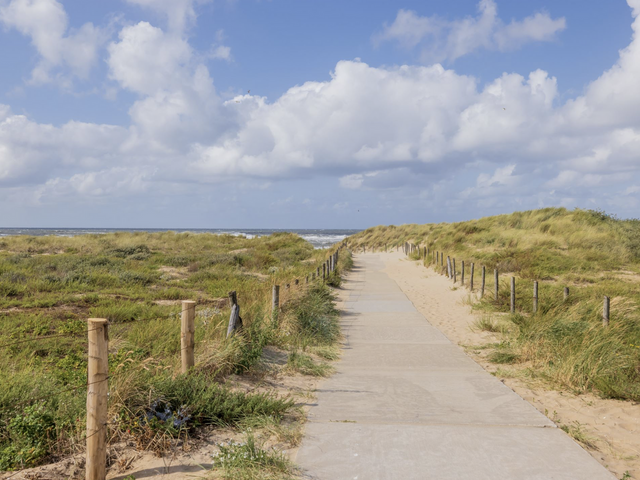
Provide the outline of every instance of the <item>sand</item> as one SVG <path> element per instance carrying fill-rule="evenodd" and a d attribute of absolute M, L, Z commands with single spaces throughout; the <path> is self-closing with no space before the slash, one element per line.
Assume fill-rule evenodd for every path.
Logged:
<path fill-rule="evenodd" d="M 594 440 L 597 449 L 585 447 L 590 454 L 619 478 L 627 472 L 633 479 L 640 479 L 640 405 L 633 402 L 605 399 L 589 394 L 580 395 L 554 390 L 550 386 L 520 378 L 505 378 L 499 374 L 497 365 L 489 363 L 485 358 L 487 351 L 472 348 L 497 341 L 498 337 L 493 333 L 473 331 L 471 327 L 478 318 L 471 310 L 470 305 L 473 300 L 467 288 L 454 288 L 450 280 L 425 267 L 419 262 L 409 260 L 401 253 L 375 253 L 385 261 L 385 272 L 393 279 L 421 313 L 453 342 L 465 347 L 467 354 L 488 371 L 493 373 L 518 394 L 559 425 L 573 426 L 578 421 L 581 430 Z"/>

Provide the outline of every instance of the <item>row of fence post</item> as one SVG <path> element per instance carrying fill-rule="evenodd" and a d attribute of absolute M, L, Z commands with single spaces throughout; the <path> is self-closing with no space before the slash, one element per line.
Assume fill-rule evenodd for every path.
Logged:
<path fill-rule="evenodd" d="M 406 255 L 411 255 L 417 251 L 419 259 L 423 259 L 426 263 L 430 250 L 427 246 L 424 250 L 409 242 L 405 242 L 403 249 Z M 452 279 L 454 284 L 457 283 L 457 278 L 456 259 L 446 256 L 446 274 L 448 278 Z M 444 253 L 436 250 L 432 251 L 431 263 L 434 263 L 436 268 L 440 267 L 441 274 L 445 271 L 444 262 Z M 510 312 L 515 314 L 516 308 L 516 279 L 513 275 L 510 280 Z M 604 296 L 602 321 L 603 319 L 603 326 L 608 326 L 610 318 L 610 297 Z M 533 313 L 537 313 L 539 308 L 538 287 L 538 281 L 533 281 Z M 494 300 L 499 303 L 499 273 L 497 267 L 494 271 Z M 485 291 L 485 281 L 486 269 L 482 265 L 480 297 L 483 298 Z M 469 290 L 474 291 L 474 276 L 475 266 L 473 262 L 470 265 L 470 269 Z M 462 260 L 460 281 L 461 285 L 465 286 L 465 262 Z M 565 302 L 569 297 L 570 291 L 569 287 L 563 287 L 563 298 Z"/>
<path fill-rule="evenodd" d="M 89 318 L 88 323 L 88 361 L 86 443 L 86 480 L 106 480 L 107 441 L 108 359 L 108 319 L 98 318 Z M 186 373 L 195 366 L 195 333 L 196 301 L 186 300 L 182 302 L 181 319 L 181 372 Z M 242 320 L 236 291 L 231 291 L 228 296 L 231 310 L 227 335 L 229 337 L 242 327 Z M 326 282 L 330 274 L 336 271 L 340 250 L 346 246 L 344 242 L 322 265 L 322 282 Z M 271 311 L 275 316 L 280 306 L 280 285 L 272 285 Z M 320 266 L 311 275 L 312 280 L 320 279 Z M 295 278 L 294 285 L 299 287 L 300 279 Z M 309 284 L 309 274 L 305 278 L 305 284 Z M 290 289 L 290 284 L 286 283 L 285 288 Z"/>

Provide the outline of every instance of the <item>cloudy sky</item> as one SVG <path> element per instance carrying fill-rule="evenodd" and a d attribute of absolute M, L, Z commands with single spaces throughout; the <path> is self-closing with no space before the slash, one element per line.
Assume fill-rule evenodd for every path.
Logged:
<path fill-rule="evenodd" d="M 101 0 L 0 0 L 0 227 L 359 228 L 380 224 L 460 220 L 544 206 L 599 208 L 623 217 L 637 217 L 640 204 L 640 0 L 456 0 Z"/>

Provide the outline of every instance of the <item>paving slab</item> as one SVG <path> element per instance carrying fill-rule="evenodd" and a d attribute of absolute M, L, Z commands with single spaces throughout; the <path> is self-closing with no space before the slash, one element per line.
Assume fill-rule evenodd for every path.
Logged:
<path fill-rule="evenodd" d="M 389 301 L 391 300 L 383 301 L 371 300 L 351 301 L 351 300 L 344 302 L 344 309 L 360 313 L 377 312 L 381 313 L 388 312 L 400 313 L 407 312 L 415 312 L 417 311 L 413 303 L 406 299 L 403 301 Z"/>
<path fill-rule="evenodd" d="M 355 423 L 313 423 L 307 424 L 305 440 L 296 461 L 305 468 L 307 478 L 323 480 L 565 480 L 616 480 L 613 476 L 559 429 L 524 427 L 503 427 L 396 425 L 363 425 Z"/>
<path fill-rule="evenodd" d="M 400 372 L 396 369 L 385 369 L 377 370 L 342 367 L 332 378 L 317 389 L 317 407 L 312 409 L 309 415 L 310 421 L 355 421 L 359 423 L 481 425 L 498 425 L 554 427 L 552 422 L 496 378 L 489 375 L 478 375 L 476 371 L 468 372 L 436 372 L 412 371 Z"/>
<path fill-rule="evenodd" d="M 394 367 L 400 372 L 406 369 L 416 369 L 424 371 L 441 371 L 462 370 L 486 373 L 483 369 L 466 355 L 458 346 L 451 344 L 406 344 L 402 345 L 396 344 L 362 344 L 345 346 L 342 357 L 341 367 L 369 368 L 374 370 L 383 368 Z M 326 381 L 331 382 L 332 378 Z"/>
<path fill-rule="evenodd" d="M 425 328 L 434 328 L 425 319 L 423 315 L 416 311 L 410 312 L 372 312 L 362 316 L 361 312 L 355 312 L 351 310 L 343 310 L 341 319 L 341 323 L 346 324 L 382 325 L 391 326 L 411 326 L 409 325 L 421 326 Z"/>
<path fill-rule="evenodd" d="M 425 328 L 424 324 L 391 326 L 386 324 L 370 325 L 363 322 L 350 324 L 348 330 L 343 332 L 349 344 L 352 345 L 364 343 L 377 344 L 384 342 L 388 344 L 450 344 L 451 342 L 438 330 L 434 328 Z"/>

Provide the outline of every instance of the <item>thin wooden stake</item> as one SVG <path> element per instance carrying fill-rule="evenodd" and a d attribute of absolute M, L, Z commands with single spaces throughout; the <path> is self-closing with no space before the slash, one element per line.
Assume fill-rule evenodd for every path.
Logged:
<path fill-rule="evenodd" d="M 453 279 L 453 283 L 455 284 L 457 280 L 456 261 L 454 257 L 452 260 L 452 267 Z"/>
<path fill-rule="evenodd" d="M 230 291 L 229 294 L 229 301 L 231 306 L 231 310 L 230 317 L 227 334 L 227 338 L 234 334 L 236 330 L 242 329 L 243 323 L 242 319 L 240 315 L 240 308 L 237 299 L 237 295 L 236 291 Z M 288 290 L 290 286 L 288 283 L 285 288 Z"/>
<path fill-rule="evenodd" d="M 280 301 L 280 286 L 278 285 L 273 285 L 272 290 L 272 316 L 276 315 L 279 309 Z"/>
<path fill-rule="evenodd" d="M 510 305 L 510 309 L 511 313 L 515 313 L 516 292 L 515 291 L 515 277 L 511 276 L 511 290 Z"/>
<path fill-rule="evenodd" d="M 193 301 L 186 300 L 182 302 L 181 329 L 181 351 L 182 373 L 187 373 L 194 365 L 195 325 L 195 310 L 196 302 Z"/>
<path fill-rule="evenodd" d="M 498 269 L 495 269 L 494 272 L 495 293 L 495 301 L 498 302 L 499 300 L 499 278 Z"/>
<path fill-rule="evenodd" d="M 106 444 L 107 432 L 108 368 L 108 320 L 101 318 L 89 318 L 88 323 L 88 384 L 86 405 L 87 409 L 86 430 L 86 472 L 85 479 L 90 480 L 106 480 L 106 463 L 107 457 Z"/>
<path fill-rule="evenodd" d="M 534 281 L 533 290 L 533 313 L 536 313 L 538 310 L 538 281 Z"/>
<path fill-rule="evenodd" d="M 465 266 L 465 262 L 463 261 L 461 261 L 461 285 L 464 286 Z"/>
<path fill-rule="evenodd" d="M 607 327 L 609 326 L 610 316 L 610 299 L 608 296 L 604 296 L 603 313 L 603 327 Z"/>
<path fill-rule="evenodd" d="M 470 291 L 473 291 L 474 285 L 474 264 L 472 261 L 471 265 L 470 278 Z"/>
<path fill-rule="evenodd" d="M 486 270 L 485 266 L 482 266 L 481 283 L 481 292 L 480 297 L 482 298 L 484 294 L 485 288 L 485 284 Z"/>
<path fill-rule="evenodd" d="M 568 299 L 569 295 L 569 287 L 564 287 L 563 298 L 564 302 L 565 301 Z"/>

